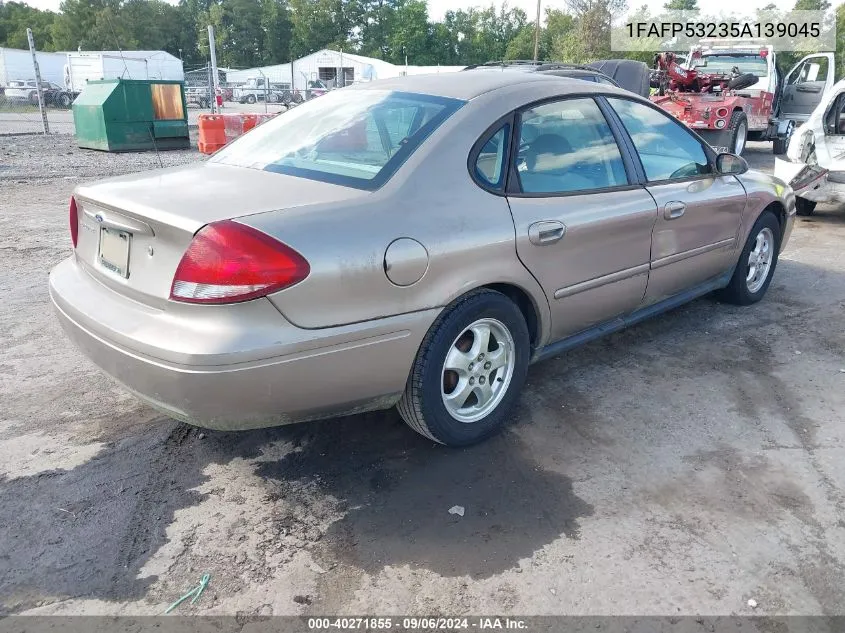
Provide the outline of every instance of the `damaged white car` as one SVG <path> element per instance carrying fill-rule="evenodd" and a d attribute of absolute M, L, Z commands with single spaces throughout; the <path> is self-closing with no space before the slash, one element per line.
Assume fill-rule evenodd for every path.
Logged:
<path fill-rule="evenodd" d="M 812 113 L 807 121 L 795 130 L 788 147 L 785 159 L 777 158 L 775 165 L 775 176 L 790 184 L 796 194 L 796 208 L 799 215 L 810 216 L 818 203 L 845 203 L 845 79 L 835 84 Z"/>

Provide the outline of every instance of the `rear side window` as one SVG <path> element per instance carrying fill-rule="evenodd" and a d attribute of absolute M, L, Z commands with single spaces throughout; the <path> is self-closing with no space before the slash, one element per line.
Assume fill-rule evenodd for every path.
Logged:
<path fill-rule="evenodd" d="M 597 104 L 591 98 L 579 98 L 546 103 L 523 111 L 521 115 L 520 144 L 516 166 L 523 193 L 563 193 L 594 190 L 627 185 L 628 181 L 621 154 L 610 128 Z"/>
<path fill-rule="evenodd" d="M 482 147 L 475 162 L 475 177 L 483 184 L 495 189 L 502 189 L 504 181 L 505 173 L 504 169 L 508 152 L 508 142 L 510 135 L 510 125 L 505 124 L 489 138 Z"/>
<path fill-rule="evenodd" d="M 633 142 L 649 181 L 658 181 L 685 178 L 712 173 L 712 168 L 702 144 L 683 126 L 664 113 L 646 105 L 625 99 L 609 98 L 608 100 L 621 119 Z"/>
<path fill-rule="evenodd" d="M 209 161 L 226 164 L 270 171 L 364 189 L 375 189 L 384 184 L 409 156 L 424 142 L 426 138 L 464 103 L 460 100 L 422 94 L 363 89 L 332 91 L 278 116 L 224 147 Z"/>

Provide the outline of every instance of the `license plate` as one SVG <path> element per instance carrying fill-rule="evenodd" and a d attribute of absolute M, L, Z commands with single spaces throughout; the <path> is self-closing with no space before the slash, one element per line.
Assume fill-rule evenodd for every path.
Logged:
<path fill-rule="evenodd" d="M 124 231 L 102 227 L 101 226 L 99 246 L 99 261 L 100 265 L 110 271 L 119 275 L 124 278 L 128 278 L 129 274 L 129 254 L 130 250 L 131 234 Z"/>

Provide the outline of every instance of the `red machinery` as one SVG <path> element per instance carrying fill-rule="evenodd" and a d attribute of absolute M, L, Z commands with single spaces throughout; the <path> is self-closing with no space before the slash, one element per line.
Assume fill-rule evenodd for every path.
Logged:
<path fill-rule="evenodd" d="M 757 140 L 775 140 L 775 153 L 783 153 L 790 129 L 784 128 L 775 117 L 775 100 L 778 83 L 770 48 L 763 48 L 757 51 L 729 49 L 725 52 L 711 52 L 705 55 L 698 49 L 693 51 L 687 63 L 689 68 L 682 66 L 674 53 L 666 52 L 655 55 L 655 74 L 657 93 L 650 98 L 656 104 L 695 130 L 719 151 L 728 151 L 741 154 L 750 132 Z M 706 72 L 707 60 L 713 60 L 715 68 L 710 72 Z M 753 68 L 756 72 L 744 72 L 740 66 Z"/>

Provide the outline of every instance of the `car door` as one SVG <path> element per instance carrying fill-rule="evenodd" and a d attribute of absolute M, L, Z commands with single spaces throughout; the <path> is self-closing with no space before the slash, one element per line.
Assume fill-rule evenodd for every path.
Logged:
<path fill-rule="evenodd" d="M 640 162 L 646 182 L 646 188 L 656 203 L 658 212 L 652 238 L 649 281 L 644 304 L 651 304 L 711 279 L 728 270 L 734 262 L 742 215 L 746 202 L 746 192 L 736 177 L 718 174 L 715 169 L 713 155 L 697 137 L 681 124 L 661 110 L 646 103 L 613 97 L 607 101 L 619 117 Z"/>
<path fill-rule="evenodd" d="M 517 113 L 514 140 L 518 142 L 507 185 L 507 195 L 514 221 L 518 256 L 542 286 L 550 303 L 552 318 L 551 336 L 556 340 L 633 310 L 641 302 L 647 285 L 651 234 L 657 211 L 653 198 L 636 180 L 632 158 L 619 147 L 615 134 L 597 102 L 592 97 L 571 97 L 532 105 Z"/>
<path fill-rule="evenodd" d="M 824 129 L 824 138 L 816 138 L 815 147 L 816 159 L 819 165 L 830 170 L 829 181 L 840 183 L 845 183 L 845 90 L 843 90 L 833 100 L 824 113 L 823 125 Z"/>
<path fill-rule="evenodd" d="M 806 121 L 811 113 L 820 102 L 825 92 L 831 88 L 834 82 L 834 72 L 833 53 L 820 53 L 806 56 L 795 65 L 786 76 L 780 102 L 780 118 L 798 121 Z"/>

